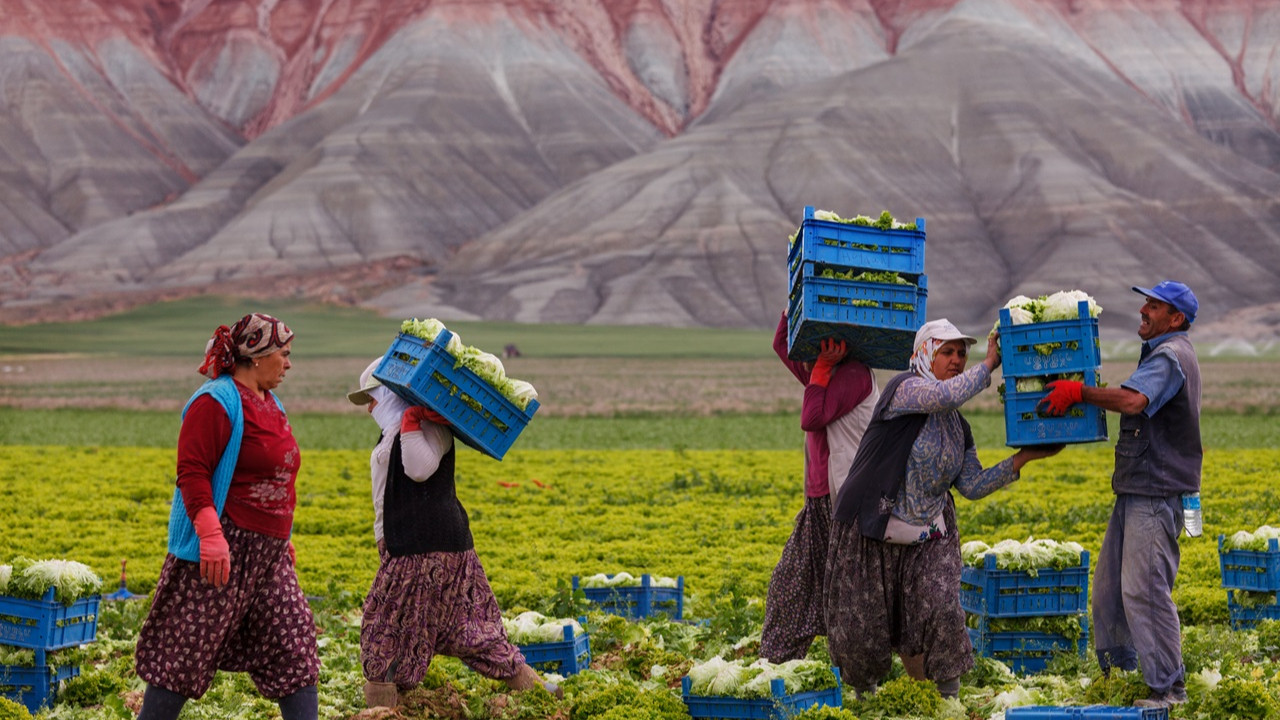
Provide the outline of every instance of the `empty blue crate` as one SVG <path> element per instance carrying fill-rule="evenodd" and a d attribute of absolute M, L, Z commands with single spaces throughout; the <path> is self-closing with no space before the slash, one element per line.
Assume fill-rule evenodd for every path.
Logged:
<path fill-rule="evenodd" d="M 43 707 L 51 706 L 56 698 L 61 682 L 79 675 L 79 668 L 75 666 L 56 667 L 40 665 L 31 667 L 0 665 L 0 695 L 25 706 L 33 714 Z"/>
<path fill-rule="evenodd" d="M 1169 711 L 1165 708 L 1141 708 L 1125 706 L 1090 705 L 1092 706 L 1026 706 L 1009 708 L 1005 713 L 1006 720 L 1167 720 Z"/>
<path fill-rule="evenodd" d="M 666 613 L 671 619 L 683 619 L 683 575 L 676 579 L 677 584 L 675 588 L 654 586 L 652 578 L 649 574 L 642 574 L 640 585 L 597 588 L 579 588 L 579 576 L 575 575 L 571 578 L 573 590 L 582 590 L 587 600 L 595 604 L 601 610 L 607 613 L 634 619 L 646 617 L 660 613 Z"/>
<path fill-rule="evenodd" d="M 1218 544 L 1222 582 L 1224 588 L 1266 592 L 1271 591 L 1280 591 L 1280 543 L 1274 538 L 1268 539 L 1268 550 L 1264 552 L 1240 550 L 1223 550 L 1225 536 L 1219 535 Z"/>
<path fill-rule="evenodd" d="M 1243 604 L 1239 602 L 1235 590 L 1228 590 L 1228 606 L 1230 623 L 1233 630 L 1253 629 L 1259 622 L 1270 620 L 1280 620 L 1280 593 L 1273 592 L 1265 593 L 1269 596 L 1269 602 L 1263 604 L 1249 603 Z"/>
<path fill-rule="evenodd" d="M 1084 373 L 1088 375 L 1099 367 L 1101 362 L 1097 319 L 1089 316 L 1088 303 L 1081 301 L 1078 305 L 1079 318 L 1070 320 L 1014 325 L 1008 309 L 1000 309 L 1000 342 L 1003 376 L 1027 377 L 1072 373 Z"/>
<path fill-rule="evenodd" d="M 990 632 L 984 618 L 979 629 L 967 628 L 975 653 L 981 656 L 996 659 L 1008 666 L 1016 673 L 1033 674 L 1044 670 L 1055 654 L 1068 653 L 1083 656 L 1088 648 L 1088 630 L 1087 619 L 1081 617 L 1082 632 L 1078 640 L 1074 640 L 1064 635 L 1039 632 Z"/>
<path fill-rule="evenodd" d="M 807 361 L 816 359 L 823 339 L 845 340 L 851 357 L 871 367 L 889 369 L 906 369 L 911 353 L 915 334 L 927 316 L 927 277 L 919 276 L 917 285 L 902 285 L 831 279 L 815 276 L 813 266 L 807 266 L 794 289 L 788 310 L 788 355 L 792 360 Z"/>
<path fill-rule="evenodd" d="M 836 681 L 835 687 L 824 690 L 786 694 L 784 681 L 775 678 L 771 683 L 772 697 L 767 699 L 744 699 L 722 696 L 710 696 L 690 695 L 691 681 L 687 675 L 682 678 L 682 697 L 692 718 L 699 719 L 735 719 L 786 720 L 802 710 L 820 705 L 842 707 L 842 692 L 839 669 L 832 666 Z"/>
<path fill-rule="evenodd" d="M 588 668 L 590 663 L 590 652 L 589 635 L 585 632 L 575 636 L 573 625 L 566 625 L 563 629 L 563 641 L 522 645 L 518 646 L 525 658 L 526 663 L 545 672 L 555 672 L 563 676 L 573 675 Z M 579 618 L 579 623 L 585 625 L 586 618 Z"/>
<path fill-rule="evenodd" d="M 526 410 L 521 410 L 497 390 L 466 368 L 455 366 L 456 359 L 445 350 L 453 333 L 445 328 L 430 344 L 412 335 L 398 334 L 372 375 L 410 404 L 430 407 L 450 422 L 454 434 L 471 447 L 500 460 L 529 422 L 539 406 L 537 399 L 530 401 Z"/>
<path fill-rule="evenodd" d="M 40 650 L 55 650 L 92 642 L 96 637 L 98 612 L 101 599 L 99 595 L 83 598 L 68 606 L 54 600 L 54 589 L 50 587 L 41 600 L 32 600 L 0 595 L 0 644 Z"/>
<path fill-rule="evenodd" d="M 962 567 L 960 597 L 962 609 L 972 614 L 999 618 L 1081 614 L 1088 612 L 1089 553 L 1081 552 L 1081 564 L 1077 567 L 1062 569 L 1040 569 L 1034 577 L 1025 571 L 997 570 L 995 554 L 986 554 L 983 568 Z"/>

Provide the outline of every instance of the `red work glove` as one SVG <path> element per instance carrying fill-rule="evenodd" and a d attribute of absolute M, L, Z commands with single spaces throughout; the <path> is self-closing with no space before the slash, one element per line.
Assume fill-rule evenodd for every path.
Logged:
<path fill-rule="evenodd" d="M 428 407 L 422 406 L 416 406 L 406 409 L 402 416 L 401 434 L 420 430 L 421 424 L 425 421 L 447 426 L 451 425 L 445 418 Z"/>
<path fill-rule="evenodd" d="M 228 583 L 230 571 L 230 558 L 229 547 L 222 531 L 222 527 L 215 508 L 211 506 L 198 510 L 193 522 L 199 540 L 200 564 L 200 577 L 216 588 Z"/>
<path fill-rule="evenodd" d="M 811 372 L 810 383 L 823 387 L 827 387 L 835 366 L 847 355 L 847 346 L 843 340 L 823 339 L 821 343 L 821 349 Z"/>
<path fill-rule="evenodd" d="M 1050 392 L 1039 402 L 1037 409 L 1043 407 L 1046 414 L 1057 416 L 1063 416 L 1072 405 L 1082 402 L 1082 391 L 1083 383 L 1079 381 L 1065 380 L 1057 380 L 1049 383 L 1045 386 Z"/>

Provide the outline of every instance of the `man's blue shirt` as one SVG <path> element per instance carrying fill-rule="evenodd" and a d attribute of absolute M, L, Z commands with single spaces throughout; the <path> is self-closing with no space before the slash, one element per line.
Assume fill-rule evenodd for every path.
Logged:
<path fill-rule="evenodd" d="M 1124 387 L 1142 393 L 1149 401 L 1143 412 L 1148 418 L 1153 415 L 1179 392 L 1185 381 L 1185 375 L 1174 358 L 1166 354 L 1153 352 L 1160 344 L 1173 337 L 1187 334 L 1184 330 L 1164 334 L 1143 343 L 1141 358 L 1137 367 L 1131 376 L 1120 384 Z"/>

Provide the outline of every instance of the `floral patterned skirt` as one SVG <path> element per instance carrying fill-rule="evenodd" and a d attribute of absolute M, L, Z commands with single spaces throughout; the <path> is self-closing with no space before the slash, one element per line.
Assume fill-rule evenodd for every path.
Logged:
<path fill-rule="evenodd" d="M 811 643 L 816 636 L 826 634 L 823 599 L 828 544 L 832 525 L 832 507 L 830 494 L 807 499 L 795 521 L 795 526 L 772 573 L 767 593 L 760 655 L 774 664 L 805 657 Z"/>
<path fill-rule="evenodd" d="M 288 541 L 241 529 L 223 519 L 223 532 L 231 551 L 230 582 L 217 589 L 199 577 L 199 563 L 182 560 L 170 554 L 165 559 L 148 615 L 140 631 L 135 653 L 137 675 L 145 681 L 195 700 L 207 691 L 217 670 L 248 672 L 262 696 L 276 700 L 317 683 L 320 667 L 314 621 L 288 553 Z"/>
<path fill-rule="evenodd" d="M 395 682 L 401 689 L 409 689 L 421 683 L 435 653 L 458 658 L 477 672 L 493 679 L 513 678 L 525 661 L 522 652 L 507 639 L 498 605 L 474 548 L 463 552 L 435 552 L 391 558 L 379 542 L 381 564 L 365 601 L 361 633 L 361 659 L 366 680 Z"/>
<path fill-rule="evenodd" d="M 937 683 L 957 678 L 974 666 L 973 651 L 959 600 L 961 561 L 953 500 L 948 500 L 944 510 L 945 523 L 952 530 L 944 537 L 913 545 L 886 543 L 863 537 L 856 524 L 834 521 L 827 560 L 826 618 L 830 654 L 844 681 L 860 691 L 869 690 L 887 675 L 891 667 L 893 650 L 906 657 L 923 655 L 925 675 Z"/>

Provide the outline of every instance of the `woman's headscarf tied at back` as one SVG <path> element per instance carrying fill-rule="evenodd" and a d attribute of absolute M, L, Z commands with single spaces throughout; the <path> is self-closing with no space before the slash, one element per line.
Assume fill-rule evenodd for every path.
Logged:
<path fill-rule="evenodd" d="M 244 316 L 233 327 L 219 326 L 206 346 L 204 361 L 198 371 L 207 377 L 213 379 L 232 370 L 239 361 L 265 356 L 278 351 L 293 339 L 295 333 L 278 319 L 262 313 L 251 313 Z"/>
<path fill-rule="evenodd" d="M 971 347 L 977 340 L 960 332 L 950 321 L 944 318 L 928 322 L 922 325 L 916 334 L 913 346 L 914 350 L 910 362 L 910 369 L 920 376 L 937 381 L 932 369 L 933 359 L 938 349 L 948 341 L 963 340 Z"/>

